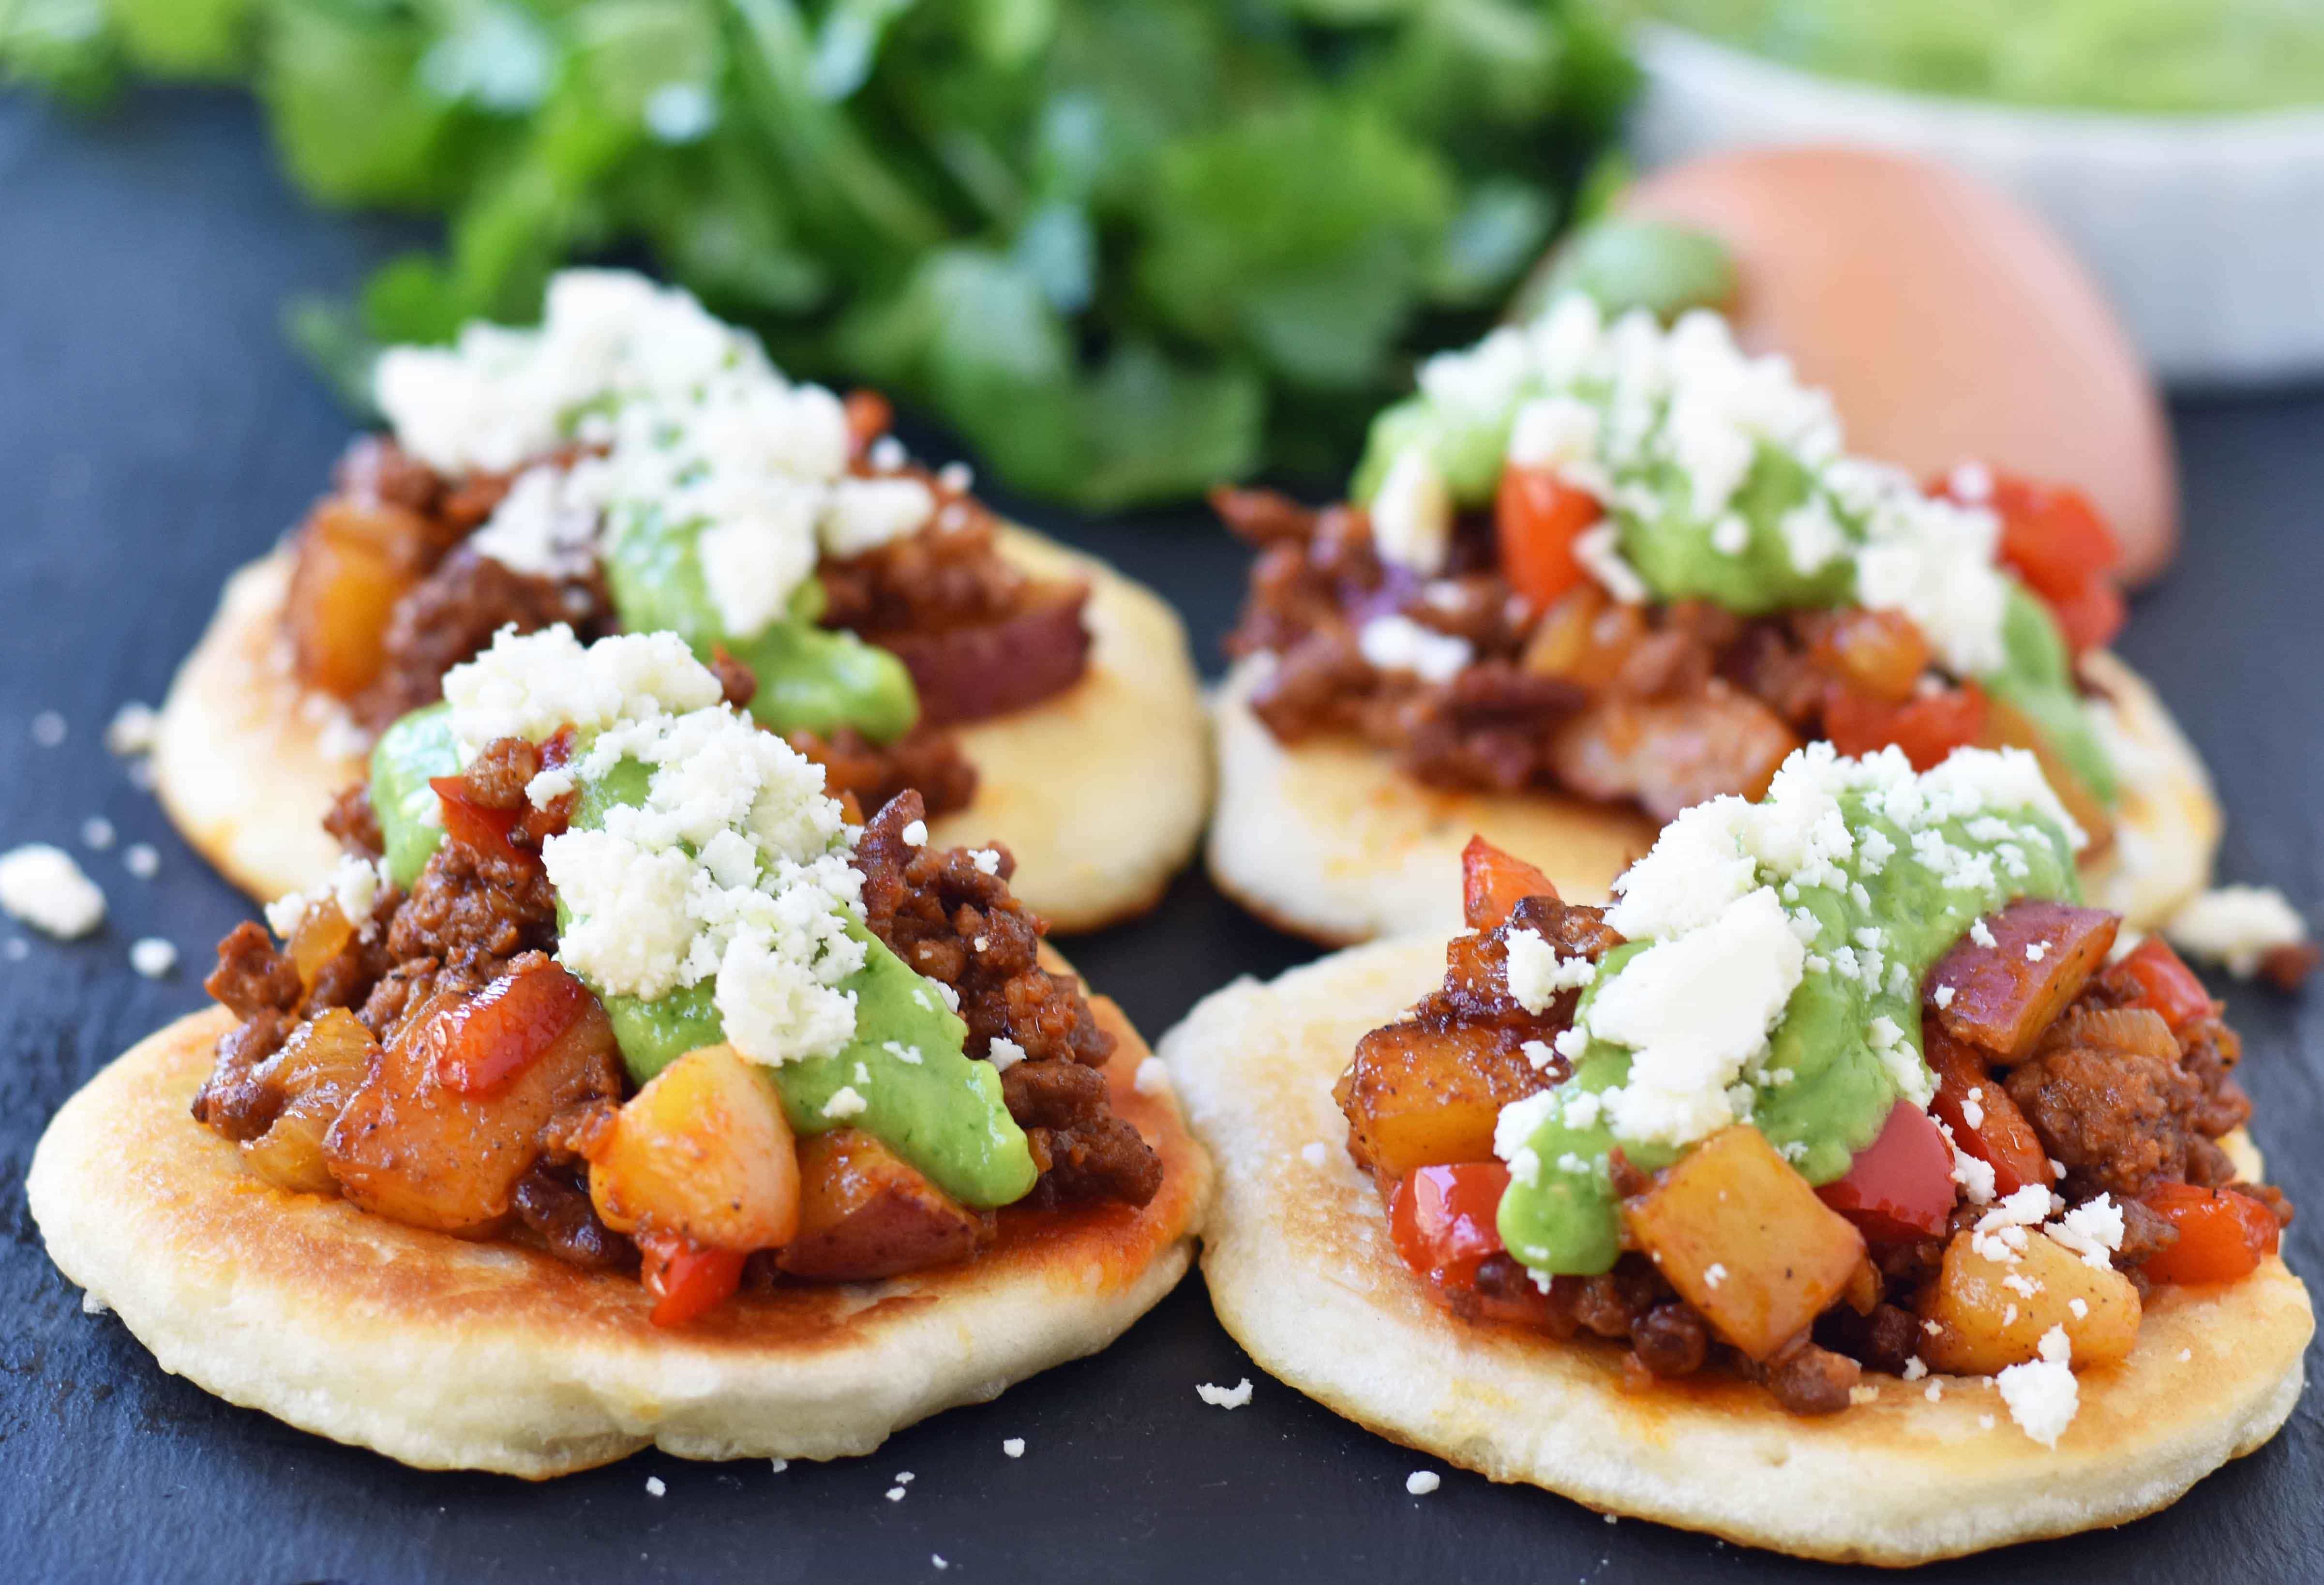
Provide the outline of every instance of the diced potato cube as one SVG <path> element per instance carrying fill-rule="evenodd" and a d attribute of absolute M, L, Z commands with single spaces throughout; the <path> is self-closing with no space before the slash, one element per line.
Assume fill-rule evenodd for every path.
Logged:
<path fill-rule="evenodd" d="M 426 534 L 426 523 L 408 509 L 383 502 L 360 502 L 338 497 L 318 505 L 300 533 L 286 612 L 298 673 L 303 681 L 343 697 L 357 693 L 378 676 L 383 664 L 386 633 L 396 604 L 419 580 L 415 558 Z"/>
<path fill-rule="evenodd" d="M 1545 1087 L 1549 1078 L 1531 1066 L 1514 1035 L 1486 1026 L 1463 1026 L 1437 1031 L 1408 1020 L 1365 1035 L 1334 1092 L 1351 1124 L 1351 1150 L 1359 1163 L 1371 1168 L 1384 1182 L 1399 1179 L 1419 1166 L 1491 1159 L 1494 1129 L 1502 1107 Z"/>
<path fill-rule="evenodd" d="M 2027 1058 L 2043 1033 L 2105 963 L 2120 926 L 2120 916 L 2102 910 L 2025 897 L 2013 902 L 1983 920 L 1992 945 L 1962 935 L 1928 974 L 1925 984 L 1932 1014 L 1947 1032 L 2007 1062 Z M 1938 1005 L 1938 992 L 1946 987 L 1952 993 Z"/>
<path fill-rule="evenodd" d="M 2053 1326 L 2064 1326 L 2076 1368 L 2120 1360 L 2135 1342 L 2141 1314 L 2140 1296 L 2128 1277 L 2108 1267 L 2098 1269 L 2037 1230 L 2027 1229 L 2015 1262 L 1994 1258 L 1976 1247 L 1981 1241 L 1990 1246 L 2000 1235 L 1956 1235 L 1947 1246 L 1939 1278 L 1923 1295 L 1921 1313 L 1937 1328 L 1924 1337 L 1920 1353 L 1932 1368 L 1960 1374 L 1987 1375 L 2037 1358 L 2039 1339 Z"/>
<path fill-rule="evenodd" d="M 746 1251 L 785 1245 L 798 1232 L 800 1212 L 799 1169 L 793 1135 L 768 1077 L 726 1044 L 690 1050 L 666 1067 L 622 1106 L 613 1126 L 587 1144 L 591 1198 L 607 1225 L 626 1233 L 642 1227 L 715 1249 Z"/>
<path fill-rule="evenodd" d="M 1853 1225 L 1821 1202 L 1808 1183 L 1755 1128 L 1738 1123 L 1713 1136 L 1658 1175 L 1653 1188 L 1623 1203 L 1626 1227 L 1665 1278 L 1724 1338 L 1754 1359 L 1766 1360 L 1847 1291 L 1866 1258 L 1864 1240 Z"/>
<path fill-rule="evenodd" d="M 802 1207 L 797 1235 L 776 1258 L 780 1268 L 795 1276 L 820 1280 L 868 1281 L 964 1259 L 973 1254 L 984 1235 L 985 1221 L 948 1196 L 872 1136 L 860 1129 L 840 1129 L 807 1139 L 798 1149 Z"/>

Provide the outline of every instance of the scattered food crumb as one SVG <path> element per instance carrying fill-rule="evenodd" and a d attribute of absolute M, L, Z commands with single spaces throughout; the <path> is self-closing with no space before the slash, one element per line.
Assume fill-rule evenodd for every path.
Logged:
<path fill-rule="evenodd" d="M 11 937 L 5 943 L 5 947 L 0 947 L 0 952 L 4 952 L 8 961 L 22 961 L 29 955 L 30 948 L 29 943 L 23 937 Z"/>
<path fill-rule="evenodd" d="M 884 1494 L 887 1499 L 891 1502 L 900 1502 L 906 1496 L 906 1490 L 901 1485 L 890 1487 Z"/>
<path fill-rule="evenodd" d="M 106 918 L 105 895 L 66 852 L 50 843 L 26 843 L 0 855 L 0 909 L 59 939 L 71 939 L 93 932 Z"/>
<path fill-rule="evenodd" d="M 45 710 L 34 715 L 31 723 L 31 737 L 35 744 L 43 748 L 53 748 L 62 744 L 68 734 L 68 725 L 64 716 L 52 710 Z"/>
<path fill-rule="evenodd" d="M 1246 1376 L 1232 1388 L 1223 1387 L 1209 1383 L 1197 1384 L 1196 1391 L 1201 1400 L 1207 1405 L 1231 1410 L 1247 1405 L 1251 1401 L 1253 1391 L 1251 1380 Z"/>
<path fill-rule="evenodd" d="M 645 1488 L 650 1496 L 659 1498 L 666 1495 L 667 1488 L 665 1481 L 659 1477 L 650 1476 L 645 1479 Z"/>
<path fill-rule="evenodd" d="M 159 937 L 145 937 L 135 942 L 129 951 L 130 963 L 136 972 L 148 979 L 161 979 L 170 974 L 178 964 L 179 951 L 171 942 Z"/>
<path fill-rule="evenodd" d="M 102 851 L 111 848 L 116 840 L 116 830 L 109 820 L 100 816 L 92 816 L 82 825 L 82 837 L 86 845 L 94 850 Z"/>
<path fill-rule="evenodd" d="M 81 1300 L 81 1306 L 85 1313 L 92 1315 L 105 1314 L 110 1313 L 110 1306 L 92 1292 L 84 1290 Z"/>
<path fill-rule="evenodd" d="M 1141 1062 L 1134 1075 L 1134 1086 L 1139 1093 L 1151 1095 L 1161 1092 L 1167 1088 L 1167 1070 L 1159 1058 L 1148 1057 Z"/>
<path fill-rule="evenodd" d="M 1309 1166 L 1322 1169 L 1328 1158 L 1329 1147 L 1322 1141 L 1311 1141 L 1302 1147 L 1300 1154 Z"/>
<path fill-rule="evenodd" d="M 1618 1523 L 1618 1516 L 1609 1513 L 1602 1516 L 1604 1522 L 1609 1525 Z"/>
<path fill-rule="evenodd" d="M 770 1461 L 772 1472 L 779 1474 L 784 1472 L 788 1470 L 789 1462 L 786 1458 L 774 1458 Z"/>
<path fill-rule="evenodd" d="M 896 1484 L 902 1486 L 908 1486 L 916 1478 L 914 1471 L 905 1470 L 898 1473 L 894 1478 Z"/>
<path fill-rule="evenodd" d="M 156 740 L 160 717 L 154 709 L 142 702 L 131 701 L 120 706 L 106 727 L 104 741 L 108 751 L 125 758 L 151 752 Z"/>
<path fill-rule="evenodd" d="M 1428 1495 L 1437 1490 L 1441 1485 L 1441 1477 L 1434 1471 L 1418 1470 L 1408 1474 L 1406 1482 L 1406 1488 L 1408 1494 L 1416 1496 Z"/>
<path fill-rule="evenodd" d="M 1001 1445 L 1005 1456 L 1013 1460 L 1022 1458 L 1026 1450 L 1026 1440 L 1020 1437 L 1005 1438 Z"/>
<path fill-rule="evenodd" d="M 155 786 L 157 778 L 152 760 L 148 758 L 141 757 L 132 760 L 129 763 L 126 774 L 129 780 L 133 786 L 143 791 L 152 791 Z"/>
<path fill-rule="evenodd" d="M 124 867 L 132 876 L 143 880 L 150 880 L 157 873 L 160 866 L 160 857 L 157 850 L 152 844 L 140 843 L 133 844 L 124 851 L 123 861 Z"/>
<path fill-rule="evenodd" d="M 931 1553 L 931 1562 L 934 1567 L 940 1571 L 948 1569 L 950 1565 L 941 1554 Z"/>

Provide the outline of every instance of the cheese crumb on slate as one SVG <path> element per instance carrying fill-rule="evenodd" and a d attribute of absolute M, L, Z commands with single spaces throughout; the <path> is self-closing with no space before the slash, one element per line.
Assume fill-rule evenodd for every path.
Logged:
<path fill-rule="evenodd" d="M 931 1553 L 931 1562 L 934 1568 L 939 1571 L 948 1570 L 950 1565 L 945 1559 L 939 1554 Z"/>
<path fill-rule="evenodd" d="M 2184 904 L 2163 926 L 2163 934 L 2174 946 L 2200 958 L 2223 964 L 2236 978 L 2250 978 L 2257 972 L 2268 951 L 2300 945 L 2307 939 L 2306 923 L 2282 893 L 2271 888 L 2231 886 L 2203 892 Z"/>
<path fill-rule="evenodd" d="M 161 979 L 171 973 L 179 961 L 179 951 L 171 942 L 160 937 L 145 937 L 138 940 L 131 947 L 129 956 L 132 966 L 140 975 L 151 979 Z"/>
<path fill-rule="evenodd" d="M 2070 1368 L 2070 1344 L 2061 1323 L 2048 1330 L 2038 1342 L 2039 1359 L 2005 1368 L 1994 1379 L 2014 1421 L 2034 1440 L 2053 1449 L 2080 1406 L 2078 1383 Z"/>
<path fill-rule="evenodd" d="M 667 1488 L 665 1481 L 659 1477 L 649 1476 L 644 1482 L 645 1488 L 649 1495 L 658 1498 L 666 1495 Z"/>
<path fill-rule="evenodd" d="M 153 845 L 140 843 L 133 844 L 124 850 L 123 856 L 124 867 L 133 877 L 143 880 L 150 880 L 157 874 L 160 865 L 160 856 Z"/>
<path fill-rule="evenodd" d="M 1423 1496 L 1435 1492 L 1441 1487 L 1441 1476 L 1436 1472 L 1425 1470 L 1416 1470 L 1406 1476 L 1406 1489 L 1409 1495 Z"/>
<path fill-rule="evenodd" d="M 1248 1405 L 1251 1401 L 1253 1391 L 1251 1380 L 1246 1376 L 1233 1388 L 1223 1387 L 1209 1383 L 1198 1384 L 1195 1390 L 1204 1404 L 1231 1410 Z"/>
<path fill-rule="evenodd" d="M 84 822 L 81 834 L 84 844 L 96 851 L 106 851 L 113 846 L 116 839 L 116 831 L 110 821 L 100 816 L 93 816 Z"/>
<path fill-rule="evenodd" d="M 106 914 L 105 895 L 65 851 L 51 844 L 36 843 L 20 846 L 0 855 L 0 909 L 58 939 L 70 939 L 88 935 L 102 924 Z"/>
<path fill-rule="evenodd" d="M 896 1485 L 888 1488 L 884 1495 L 890 1502 L 899 1502 L 905 1498 L 906 1491 L 902 1485 Z"/>
<path fill-rule="evenodd" d="M 31 736 L 35 744 L 43 748 L 53 748 L 62 744 L 68 734 L 68 724 L 64 717 L 56 711 L 42 711 L 32 718 L 30 730 Z"/>
<path fill-rule="evenodd" d="M 1003 1440 L 1001 1446 L 1005 1456 L 1013 1460 L 1022 1458 L 1026 1450 L 1026 1440 L 1020 1437 L 1013 1437 Z"/>
<path fill-rule="evenodd" d="M 159 713 L 143 702 L 132 701 L 121 705 L 106 728 L 104 741 L 106 748 L 115 756 L 125 758 L 143 755 L 152 751 L 157 740 L 160 720 Z"/>

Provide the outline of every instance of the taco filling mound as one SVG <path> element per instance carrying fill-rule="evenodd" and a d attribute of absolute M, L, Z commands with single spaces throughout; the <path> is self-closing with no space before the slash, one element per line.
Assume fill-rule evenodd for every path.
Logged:
<path fill-rule="evenodd" d="M 1221 1317 L 1261 1364 L 1357 1420 L 1489 1475 L 1808 1555 L 1907 1562 L 2118 1521 L 2166 1504 L 2208 1470 L 2267 1439 L 2296 1398 L 2311 1312 L 2276 1250 L 2292 1207 L 2258 1177 L 2224 1009 L 2159 937 L 2126 946 L 2120 916 L 2081 904 L 2074 854 L 2089 838 L 2025 751 L 1961 750 L 1923 774 L 1895 748 L 1851 760 L 1818 743 L 1789 756 L 1760 802 L 1723 796 L 1681 814 L 1600 908 L 1563 902 L 1537 869 L 1478 841 L 1464 859 L 1464 916 L 1438 988 L 1410 1004 L 1434 949 L 1416 941 L 1365 947 L 1206 1001 L 1162 1046 L 1225 1180 L 1204 1262 Z"/>
<path fill-rule="evenodd" d="M 1453 853 L 1473 830 L 1535 857 L 1572 894 L 1594 896 L 1681 809 L 1723 793 L 1754 797 L 1803 743 L 1827 741 L 1849 755 L 1895 745 L 1923 769 L 1960 746 L 2026 748 L 2089 840 L 2082 856 L 2109 904 L 2150 926 L 2204 883 L 2218 823 L 2200 769 L 2151 695 L 2102 649 L 2123 622 L 2114 538 L 2083 496 L 1964 465 L 1934 489 L 1848 453 L 1828 395 L 1798 383 L 1782 358 L 1744 356 L 1717 315 L 1695 310 L 1665 330 L 1642 309 L 1610 322 L 1578 293 L 1467 350 L 1429 360 L 1416 395 L 1378 419 L 1349 503 L 1315 511 L 1265 492 L 1220 492 L 1227 523 L 1259 548 L 1221 711 L 1222 797 L 1210 860 L 1223 886 L 1287 928 L 1342 943 L 1441 921 Z"/>
<path fill-rule="evenodd" d="M 920 791 L 933 822 L 974 808 L 975 835 L 1011 840 L 1032 867 L 1030 898 L 1063 927 L 1085 927 L 1146 906 L 1193 848 L 1208 788 L 1195 683 L 1177 621 L 1156 598 L 1103 567 L 1003 524 L 968 493 L 965 468 L 920 468 L 890 434 L 885 401 L 788 382 L 749 334 L 717 321 L 687 294 L 621 272 L 568 271 L 552 280 L 538 329 L 470 325 L 454 346 L 388 349 L 374 379 L 389 432 L 357 441 L 286 548 L 235 580 L 217 622 L 172 690 L 155 760 L 161 794 L 197 844 L 259 897 L 315 884 L 330 862 L 310 818 L 352 760 L 394 723 L 441 697 L 445 675 L 504 631 L 672 631 L 720 675 L 731 700 L 825 769 L 830 789 L 875 811 L 906 787 Z"/>
<path fill-rule="evenodd" d="M 897 1424 L 1110 1341 L 1182 1272 L 1206 1170 L 1157 1086 L 1128 1082 L 1142 1054 L 1130 1027 L 1041 947 L 1042 926 L 1010 894 L 1008 852 L 932 846 L 921 795 L 901 791 L 864 824 L 818 765 L 734 707 L 733 685 L 670 631 L 581 642 L 561 623 L 526 636 L 509 631 L 443 677 L 444 699 L 388 728 L 369 783 L 341 800 L 334 825 L 349 850 L 327 886 L 286 897 L 225 938 L 208 988 L 226 1013 L 186 1019 L 113 1066 L 60 1113 L 35 1158 L 30 1200 L 60 1267 L 115 1309 L 169 1368 L 289 1421 L 411 1461 L 545 1475 L 654 1442 L 698 1456 L 825 1456 L 868 1450 Z"/>

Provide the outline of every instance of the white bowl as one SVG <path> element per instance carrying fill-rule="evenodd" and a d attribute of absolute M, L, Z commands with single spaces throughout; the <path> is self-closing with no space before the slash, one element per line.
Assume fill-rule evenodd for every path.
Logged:
<path fill-rule="evenodd" d="M 1629 128 L 1633 152 L 1649 168 L 1713 150 L 1835 143 L 1865 145 L 1933 158 L 1996 182 L 2047 217 L 2097 273 L 2144 353 L 2167 382 L 2219 385 L 2278 382 L 2324 374 L 2324 109 L 2181 119 L 2009 106 L 1912 94 L 1819 76 L 1739 51 L 1666 25 L 1645 25 L 1634 40 L 1648 81 Z"/>

